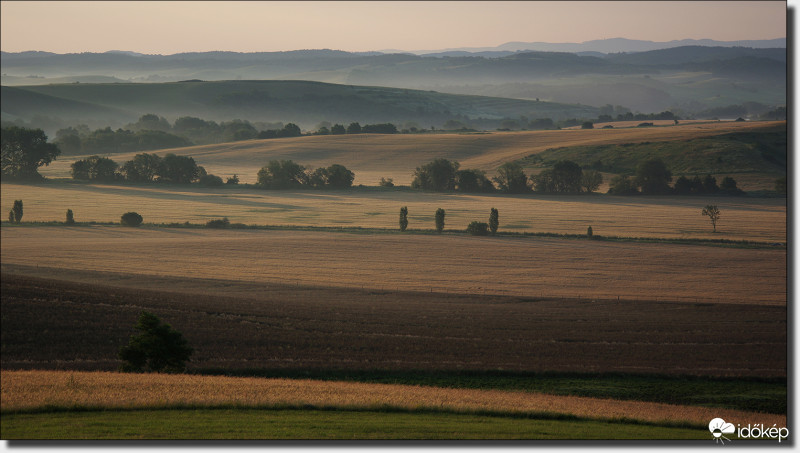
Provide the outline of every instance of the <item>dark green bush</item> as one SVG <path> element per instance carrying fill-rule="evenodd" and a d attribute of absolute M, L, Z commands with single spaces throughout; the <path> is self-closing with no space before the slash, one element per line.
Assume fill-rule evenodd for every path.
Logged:
<path fill-rule="evenodd" d="M 199 177 L 199 185 L 206 187 L 218 187 L 224 185 L 222 178 L 216 175 L 210 174 Z"/>
<path fill-rule="evenodd" d="M 206 228 L 228 228 L 230 225 L 229 219 L 226 217 L 222 219 L 217 219 L 211 220 L 206 223 Z"/>
<path fill-rule="evenodd" d="M 489 225 L 484 222 L 472 221 L 468 226 L 466 231 L 471 235 L 476 236 L 485 236 L 489 234 Z"/>
<path fill-rule="evenodd" d="M 127 226 L 133 227 L 137 227 L 141 225 L 143 221 L 143 217 L 135 212 L 127 212 L 121 216 L 121 224 Z"/>

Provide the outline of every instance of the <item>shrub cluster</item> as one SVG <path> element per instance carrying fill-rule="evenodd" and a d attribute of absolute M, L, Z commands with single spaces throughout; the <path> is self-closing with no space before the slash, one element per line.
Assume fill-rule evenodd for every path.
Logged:
<path fill-rule="evenodd" d="M 468 226 L 466 230 L 470 235 L 477 236 L 485 236 L 489 234 L 489 225 L 484 222 L 472 221 Z"/>
<path fill-rule="evenodd" d="M 342 165 L 334 164 L 325 168 L 309 169 L 290 160 L 273 160 L 259 170 L 257 177 L 257 184 L 261 187 L 267 189 L 286 189 L 306 187 L 329 189 L 345 189 L 351 187 L 355 174 Z"/>
<path fill-rule="evenodd" d="M 223 217 L 225 218 L 211 220 L 206 223 L 206 228 L 212 228 L 221 229 L 228 228 L 230 225 L 229 219 L 227 217 Z"/>
<path fill-rule="evenodd" d="M 141 225 L 143 221 L 143 217 L 135 212 L 127 212 L 121 216 L 121 224 L 125 226 L 136 227 Z"/>

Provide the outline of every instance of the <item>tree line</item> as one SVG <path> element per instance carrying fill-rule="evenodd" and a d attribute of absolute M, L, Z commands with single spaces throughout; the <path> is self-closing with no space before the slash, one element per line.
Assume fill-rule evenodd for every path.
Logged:
<path fill-rule="evenodd" d="M 417 168 L 413 175 L 412 188 L 429 191 L 483 193 L 498 192 L 516 194 L 533 192 L 555 194 L 595 193 L 603 182 L 602 174 L 596 170 L 583 168 L 575 162 L 563 160 L 533 176 L 528 176 L 519 162 L 507 162 L 500 166 L 491 178 L 481 169 L 461 169 L 459 162 L 438 158 Z M 180 156 L 170 153 L 162 157 L 155 154 L 141 153 L 121 165 L 109 158 L 96 155 L 74 162 L 71 167 L 73 179 L 104 182 L 122 181 L 141 182 L 199 183 L 206 186 L 234 185 L 240 183 L 236 174 L 224 181 L 220 177 L 209 173 L 189 156 Z M 712 175 L 688 177 L 680 176 L 671 187 L 672 173 L 661 159 L 656 158 L 639 163 L 634 175 L 618 175 L 611 179 L 608 193 L 616 195 L 667 195 L 715 194 L 740 195 L 744 193 L 732 177 L 726 176 L 719 185 Z M 53 161 L 62 152 L 57 145 L 50 143 L 42 130 L 12 126 L 2 128 L 2 176 L 12 180 L 42 180 L 38 168 Z M 268 189 L 286 189 L 302 187 L 344 189 L 351 187 L 355 176 L 353 172 L 339 164 L 313 169 L 288 160 L 273 160 L 258 171 L 257 186 Z M 776 192 L 787 193 L 786 177 L 776 180 Z M 391 180 L 382 179 L 380 186 L 393 187 Z"/>
<path fill-rule="evenodd" d="M 673 176 L 664 161 L 658 158 L 654 158 L 640 163 L 634 175 L 617 175 L 610 182 L 609 194 L 618 195 L 665 195 L 672 194 L 677 195 L 712 194 L 741 195 L 745 193 L 738 188 L 735 179 L 729 176 L 724 177 L 718 186 L 715 176 L 708 174 L 703 177 L 695 176 L 690 179 L 686 176 L 679 176 L 672 187 L 670 186 Z M 781 189 L 776 181 L 776 191 Z"/>
<path fill-rule="evenodd" d="M 565 194 L 590 193 L 596 191 L 603 181 L 602 175 L 596 170 L 584 170 L 576 163 L 569 161 L 559 161 L 550 169 L 544 170 L 537 175 L 529 177 L 518 162 L 506 162 L 498 168 L 495 176 L 490 179 L 482 169 L 460 169 L 460 163 L 440 158 L 415 169 L 412 188 L 440 192 L 461 192 L 484 193 L 498 192 L 516 194 L 533 192 Z"/>
<path fill-rule="evenodd" d="M 247 140 L 298 137 L 304 134 L 300 127 L 293 123 L 252 123 L 246 120 L 236 119 L 219 123 L 190 116 L 179 117 L 172 125 L 166 118 L 153 114 L 147 114 L 140 117 L 138 121 L 114 130 L 108 127 L 91 131 L 87 125 L 72 126 L 57 130 L 54 142 L 67 155 L 96 153 L 101 154 L 142 151 Z M 346 127 L 338 123 L 330 127 L 322 126 L 308 135 L 327 135 L 372 133 L 391 134 L 399 133 L 397 127 L 390 123 L 360 125 L 354 122 Z"/>
<path fill-rule="evenodd" d="M 95 155 L 75 162 L 71 165 L 71 174 L 73 179 L 102 182 L 126 181 L 138 183 L 164 182 L 171 183 L 186 184 L 197 182 L 205 186 L 219 186 L 223 184 L 222 177 L 207 173 L 204 167 L 198 165 L 192 157 L 176 155 L 172 153 L 166 154 L 163 158 L 155 154 L 142 153 L 134 156 L 134 158 L 120 165 L 112 159 Z M 227 184 L 238 184 L 238 175 L 227 179 Z"/>

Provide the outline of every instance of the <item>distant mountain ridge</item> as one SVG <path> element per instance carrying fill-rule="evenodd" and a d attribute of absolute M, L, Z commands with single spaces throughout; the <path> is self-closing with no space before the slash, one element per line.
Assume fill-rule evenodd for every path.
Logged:
<path fill-rule="evenodd" d="M 708 39 L 687 39 L 662 42 L 621 38 L 609 38 L 611 39 L 594 40 L 578 43 L 517 42 L 510 42 L 492 47 L 469 47 L 429 50 L 404 51 L 394 49 L 381 51 L 385 53 L 410 53 L 418 55 L 438 54 L 454 52 L 517 52 L 531 50 L 536 51 L 577 53 L 582 52 L 616 53 L 625 52 L 641 52 L 687 46 L 726 47 L 775 48 L 786 48 L 786 38 L 762 40 L 719 41 Z"/>

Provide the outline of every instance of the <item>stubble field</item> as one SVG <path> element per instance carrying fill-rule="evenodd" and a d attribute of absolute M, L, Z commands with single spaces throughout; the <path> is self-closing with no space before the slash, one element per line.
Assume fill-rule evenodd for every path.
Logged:
<path fill-rule="evenodd" d="M 722 197 L 631 197 L 600 195 L 590 196 L 516 196 L 445 194 L 399 191 L 272 191 L 238 188 L 207 189 L 176 186 L 93 185 L 53 182 L 39 185 L 2 184 L 0 195 L 0 211 L 8 213 L 16 199 L 23 199 L 25 208 L 23 221 L 64 221 L 66 209 L 72 209 L 78 222 L 117 222 L 124 212 L 135 211 L 142 215 L 145 223 L 204 223 L 209 220 L 226 217 L 233 223 L 279 225 L 397 229 L 399 209 L 406 205 L 409 210 L 409 229 L 433 229 L 435 209 L 441 208 L 446 211 L 445 228 L 463 231 L 472 220 L 486 222 L 492 206 L 500 211 L 500 231 L 570 234 L 585 234 L 590 225 L 596 235 L 631 237 L 728 239 L 778 243 L 786 243 L 786 199 Z M 700 213 L 706 204 L 717 204 L 722 214 L 714 234 L 709 219 Z"/>
<path fill-rule="evenodd" d="M 167 228 L 135 229 L 118 226 L 77 226 L 3 227 L 1 247 L 4 265 L 12 264 L 97 271 L 111 271 L 133 275 L 214 278 L 253 282 L 400 290 L 510 295 L 667 300 L 686 298 L 696 301 L 782 305 L 786 303 L 786 253 L 784 249 L 749 249 L 666 244 L 620 243 L 584 239 L 487 237 L 442 235 L 363 234 L 309 231 L 174 229 Z"/>

